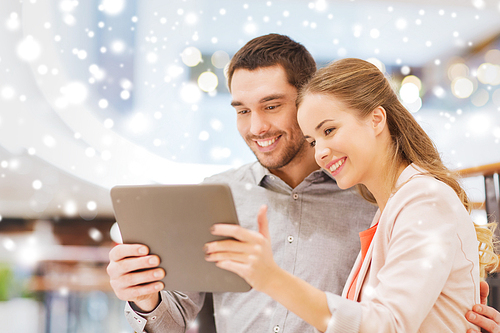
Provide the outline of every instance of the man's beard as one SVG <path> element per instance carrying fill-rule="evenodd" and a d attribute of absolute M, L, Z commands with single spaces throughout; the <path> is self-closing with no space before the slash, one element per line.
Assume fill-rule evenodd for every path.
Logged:
<path fill-rule="evenodd" d="M 259 152 L 252 149 L 252 151 L 261 165 L 270 170 L 275 170 L 284 167 L 290 163 L 290 162 L 304 153 L 306 146 L 305 144 L 306 142 L 305 138 L 300 134 L 300 139 L 289 142 L 282 152 L 279 153 L 279 156 L 273 158 L 269 161 L 264 157 L 268 154 L 271 156 L 276 156 L 278 153 L 274 151 L 271 152 L 266 154 L 266 153 Z M 260 154 L 263 158 L 258 158 Z"/>

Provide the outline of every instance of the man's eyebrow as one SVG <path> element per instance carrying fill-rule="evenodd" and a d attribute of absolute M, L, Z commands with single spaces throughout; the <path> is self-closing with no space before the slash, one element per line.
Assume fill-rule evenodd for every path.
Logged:
<path fill-rule="evenodd" d="M 322 125 L 329 121 L 335 121 L 332 119 L 326 119 L 322 121 L 315 127 L 315 129 L 316 131 L 320 129 Z"/>
<path fill-rule="evenodd" d="M 271 94 L 273 95 L 266 96 L 260 100 L 259 99 L 259 103 L 263 103 L 275 100 L 284 98 L 285 96 L 285 94 Z M 242 102 L 233 100 L 231 103 L 232 108 L 233 107 L 242 106 L 243 104 Z"/>
<path fill-rule="evenodd" d="M 267 96 L 263 98 L 258 102 L 263 103 L 278 99 L 281 99 L 285 97 L 285 94 L 274 94 Z"/>

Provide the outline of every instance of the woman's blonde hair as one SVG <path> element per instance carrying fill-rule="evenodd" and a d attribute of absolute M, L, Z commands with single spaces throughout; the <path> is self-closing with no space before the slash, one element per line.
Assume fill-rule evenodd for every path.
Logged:
<path fill-rule="evenodd" d="M 409 111 L 402 105 L 386 77 L 375 65 L 360 59 L 348 58 L 336 61 L 323 68 L 319 69 L 311 80 L 300 91 L 297 101 L 298 106 L 306 94 L 320 94 L 331 95 L 341 100 L 347 107 L 359 111 L 359 117 L 365 117 L 380 105 L 386 110 L 387 124 L 392 140 L 392 160 L 389 164 L 389 171 L 390 188 L 394 190 L 397 179 L 399 166 L 412 163 L 427 171 L 430 175 L 448 185 L 454 190 L 469 213 L 471 212 L 471 205 L 464 189 L 460 186 L 458 174 L 445 167 L 433 142 L 416 121 Z M 499 263 L 499 259 L 494 250 L 493 238 L 494 224 L 490 224 L 486 227 L 474 224 L 479 243 L 480 271 L 482 279 L 488 273 L 495 271 Z M 364 185 L 358 185 L 358 190 L 366 200 L 375 203 L 375 199 Z"/>

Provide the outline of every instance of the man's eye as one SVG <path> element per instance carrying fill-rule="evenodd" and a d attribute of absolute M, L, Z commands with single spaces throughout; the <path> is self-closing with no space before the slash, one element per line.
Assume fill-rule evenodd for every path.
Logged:
<path fill-rule="evenodd" d="M 273 110 L 279 107 L 279 105 L 274 105 L 266 107 L 266 109 L 271 110 Z"/>
<path fill-rule="evenodd" d="M 251 112 L 248 110 L 241 110 L 237 111 L 237 114 L 245 114 Z"/>

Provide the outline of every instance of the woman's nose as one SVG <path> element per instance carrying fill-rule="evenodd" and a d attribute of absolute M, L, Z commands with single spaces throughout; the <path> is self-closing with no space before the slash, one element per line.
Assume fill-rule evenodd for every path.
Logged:
<path fill-rule="evenodd" d="M 328 147 L 320 146 L 316 145 L 315 149 L 315 158 L 318 163 L 322 162 L 323 161 L 330 155 L 331 151 Z"/>

